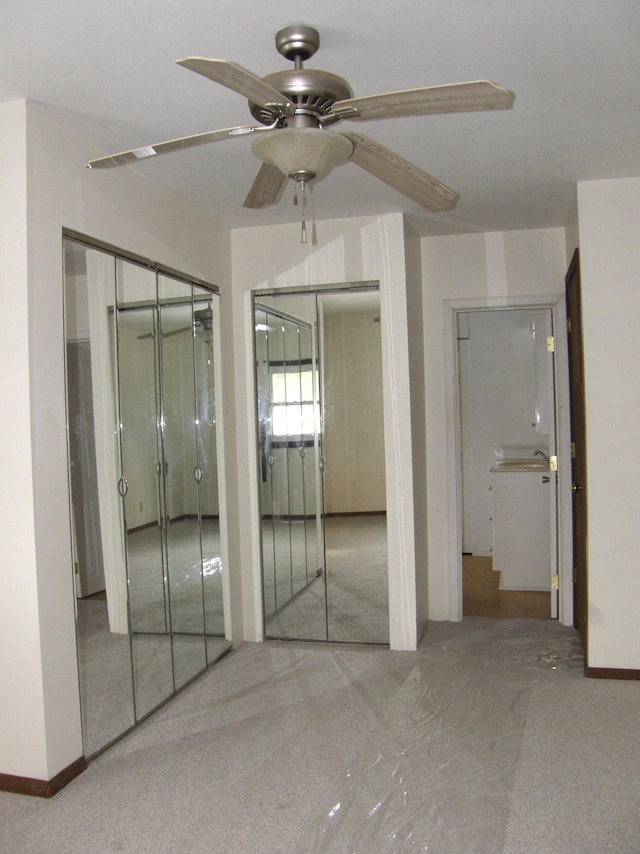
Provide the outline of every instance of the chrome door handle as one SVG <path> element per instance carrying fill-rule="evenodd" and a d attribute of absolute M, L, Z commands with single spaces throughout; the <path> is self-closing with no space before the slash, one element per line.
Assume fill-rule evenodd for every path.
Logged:
<path fill-rule="evenodd" d="M 575 483 L 574 482 L 571 486 L 571 491 L 575 493 L 576 492 L 583 491 L 584 487 Z"/>

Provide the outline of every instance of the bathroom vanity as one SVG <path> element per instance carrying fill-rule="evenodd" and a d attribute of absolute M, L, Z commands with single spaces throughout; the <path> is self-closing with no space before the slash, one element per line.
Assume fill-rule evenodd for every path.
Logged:
<path fill-rule="evenodd" d="M 493 524 L 494 528 L 493 569 L 501 572 L 500 590 L 551 590 L 551 479 L 553 475 L 546 460 L 536 457 L 521 459 L 509 459 L 498 462 L 492 467 L 494 502 Z"/>

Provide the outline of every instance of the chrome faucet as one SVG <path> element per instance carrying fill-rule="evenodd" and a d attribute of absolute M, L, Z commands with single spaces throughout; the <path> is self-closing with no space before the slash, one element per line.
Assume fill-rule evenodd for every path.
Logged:
<path fill-rule="evenodd" d="M 545 461 L 550 462 L 550 460 L 549 456 L 542 451 L 540 450 L 536 450 L 532 453 L 535 457 L 537 455 L 543 457 Z"/>

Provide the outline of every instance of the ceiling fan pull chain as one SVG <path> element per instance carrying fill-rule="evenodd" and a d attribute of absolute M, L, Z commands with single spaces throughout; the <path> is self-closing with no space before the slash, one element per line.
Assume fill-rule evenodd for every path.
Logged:
<path fill-rule="evenodd" d="M 305 190 L 305 182 L 301 181 L 299 184 L 301 192 L 301 243 L 306 245 L 307 241 L 307 234 L 305 216 L 306 197 Z"/>

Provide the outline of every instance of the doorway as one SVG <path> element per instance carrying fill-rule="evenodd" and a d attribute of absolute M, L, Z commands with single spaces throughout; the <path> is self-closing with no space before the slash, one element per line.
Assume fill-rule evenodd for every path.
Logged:
<path fill-rule="evenodd" d="M 470 606 L 474 599 L 489 598 L 493 608 L 485 616 L 543 616 L 535 599 L 545 598 L 544 615 L 572 624 L 570 556 L 570 505 L 566 500 L 570 470 L 570 444 L 568 424 L 568 388 L 564 297 L 560 295 L 529 298 L 462 300 L 445 303 L 447 375 L 455 379 L 447 389 L 447 410 L 453 434 L 448 456 L 449 504 L 450 618 L 462 620 L 466 598 L 467 616 L 484 614 Z M 480 424 L 481 439 L 469 439 L 473 434 L 471 420 Z M 487 344 L 480 344 L 483 326 L 488 330 Z M 507 605 L 505 614 L 496 609 L 502 599 Z M 470 341 L 472 333 L 477 343 L 472 355 Z M 506 350 L 508 340 L 515 349 Z"/>
<path fill-rule="evenodd" d="M 546 346 L 553 333 L 550 309 L 513 309 L 458 312 L 457 319 L 461 453 L 460 463 L 462 487 L 463 616 L 546 618 L 557 616 L 557 591 L 553 589 L 552 577 L 556 575 L 555 472 L 550 470 L 549 459 L 557 459 L 553 391 L 553 351 Z"/>

